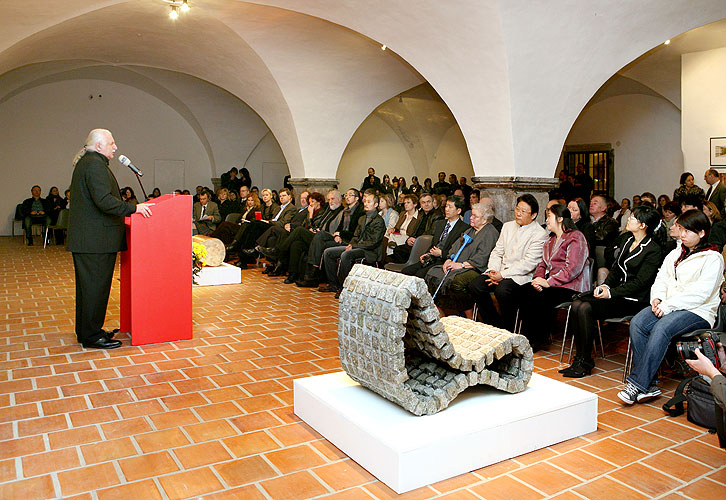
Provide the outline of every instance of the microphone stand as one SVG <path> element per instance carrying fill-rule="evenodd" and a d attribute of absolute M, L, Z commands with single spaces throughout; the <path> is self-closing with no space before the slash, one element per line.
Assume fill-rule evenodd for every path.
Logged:
<path fill-rule="evenodd" d="M 473 240 L 472 237 L 466 234 L 461 235 L 463 239 L 463 243 L 456 254 L 451 256 L 453 262 L 457 262 L 458 259 L 465 246 Z M 432 297 L 432 300 L 435 300 L 436 297 L 443 284 L 452 269 L 450 268 L 445 274 L 438 286 Z"/>
<path fill-rule="evenodd" d="M 148 201 L 148 197 L 142 184 L 141 179 L 138 173 L 134 172 L 135 175 L 139 183 L 144 197 L 144 201 Z"/>

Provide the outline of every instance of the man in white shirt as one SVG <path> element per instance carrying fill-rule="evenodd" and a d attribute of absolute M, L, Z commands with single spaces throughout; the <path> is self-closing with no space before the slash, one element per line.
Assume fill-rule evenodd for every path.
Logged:
<path fill-rule="evenodd" d="M 479 277 L 469 283 L 468 288 L 473 295 L 485 323 L 504 328 L 511 331 L 515 331 L 515 318 L 519 303 L 520 288 L 531 282 L 533 273 L 543 254 L 543 247 L 548 238 L 548 234 L 536 221 L 539 208 L 537 200 L 530 194 L 523 194 L 518 198 L 514 212 L 515 220 L 504 223 L 501 233 L 495 247 L 490 256 L 487 270 Z M 498 313 L 489 294 L 494 292 L 500 311 Z"/>

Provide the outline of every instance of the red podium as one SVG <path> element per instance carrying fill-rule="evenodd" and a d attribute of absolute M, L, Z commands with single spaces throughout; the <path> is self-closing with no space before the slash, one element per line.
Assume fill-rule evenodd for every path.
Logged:
<path fill-rule="evenodd" d="M 132 345 L 138 345 L 192 339 L 192 284 L 191 253 L 192 249 L 191 232 L 192 197 L 187 195 L 164 195 L 153 200 L 152 216 L 146 219 L 139 213 L 126 218 L 126 235 L 128 250 L 121 253 L 120 331 L 130 332 Z"/>

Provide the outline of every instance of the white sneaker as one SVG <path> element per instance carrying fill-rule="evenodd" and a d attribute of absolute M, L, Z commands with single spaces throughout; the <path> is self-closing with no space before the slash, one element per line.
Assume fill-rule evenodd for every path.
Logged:
<path fill-rule="evenodd" d="M 662 391 L 655 385 L 651 385 L 646 392 L 640 392 L 637 396 L 637 403 L 643 403 L 648 401 L 654 399 L 662 394 Z"/>
<path fill-rule="evenodd" d="M 638 395 L 642 392 L 636 386 L 629 382 L 628 382 L 625 388 L 616 395 L 626 404 L 631 405 L 638 401 Z"/>

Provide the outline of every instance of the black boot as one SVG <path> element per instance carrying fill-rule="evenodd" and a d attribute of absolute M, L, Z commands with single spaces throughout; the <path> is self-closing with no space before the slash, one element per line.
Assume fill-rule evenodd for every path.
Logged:
<path fill-rule="evenodd" d="M 283 283 L 286 284 L 291 284 L 295 283 L 298 279 L 298 278 L 297 274 L 293 273 L 285 279 Z"/>
<path fill-rule="evenodd" d="M 269 273 L 269 276 L 277 277 L 285 275 L 286 271 L 286 267 L 282 263 L 278 263 L 273 270 L 273 271 Z"/>
<path fill-rule="evenodd" d="M 560 371 L 564 377 L 573 378 L 581 378 L 586 376 L 590 374 L 595 365 L 595 364 L 592 360 L 579 357 L 576 357 L 571 366 L 565 369 Z"/>

